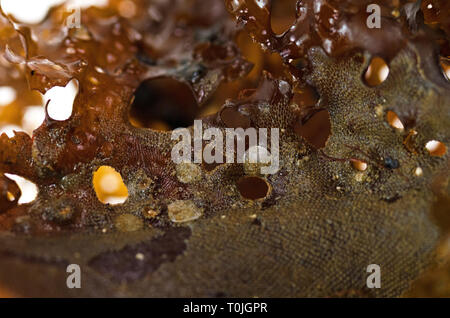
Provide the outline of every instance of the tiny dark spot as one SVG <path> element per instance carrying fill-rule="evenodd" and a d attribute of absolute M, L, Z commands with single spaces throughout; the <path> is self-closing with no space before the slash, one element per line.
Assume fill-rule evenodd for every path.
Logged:
<path fill-rule="evenodd" d="M 273 194 L 262 203 L 262 209 L 266 209 L 270 207 L 275 205 L 277 202 L 276 193 L 274 192 Z"/>
<path fill-rule="evenodd" d="M 400 167 L 399 163 L 397 159 L 389 158 L 391 157 L 386 157 L 384 160 L 384 166 L 389 169 L 396 169 Z"/>
<path fill-rule="evenodd" d="M 152 66 L 156 65 L 156 61 L 144 53 L 142 52 L 138 52 L 136 56 L 138 60 L 144 64 L 151 66 Z"/>
<path fill-rule="evenodd" d="M 383 198 L 383 201 L 390 203 L 393 203 L 400 199 L 402 197 L 398 194 L 394 194 L 396 195 L 390 196 Z"/>
<path fill-rule="evenodd" d="M 80 139 L 76 136 L 72 135 L 71 138 L 72 142 L 77 145 L 79 145 L 81 143 Z"/>
<path fill-rule="evenodd" d="M 298 58 L 300 59 L 296 59 L 290 64 L 293 65 L 296 69 L 300 70 L 304 70 L 308 65 L 308 61 L 304 58 Z"/>
<path fill-rule="evenodd" d="M 263 223 L 261 217 L 257 216 L 259 217 L 257 217 L 252 221 L 252 225 L 256 225 L 259 226 L 263 225 Z"/>
<path fill-rule="evenodd" d="M 206 73 L 206 69 L 203 65 L 199 64 L 196 69 L 192 72 L 191 76 L 190 76 L 192 84 L 193 83 L 197 83 Z"/>
<path fill-rule="evenodd" d="M 214 295 L 215 298 L 223 298 L 227 297 L 227 294 L 225 292 L 219 291 L 220 292 L 216 292 Z"/>

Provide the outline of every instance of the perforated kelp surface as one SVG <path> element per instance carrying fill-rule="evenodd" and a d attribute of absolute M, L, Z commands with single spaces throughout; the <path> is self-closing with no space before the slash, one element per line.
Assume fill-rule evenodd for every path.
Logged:
<path fill-rule="evenodd" d="M 447 1 L 301 1 L 285 10 L 296 10 L 296 19 L 285 33 L 277 34 L 271 29 L 270 2 L 248 0 L 208 1 L 193 0 L 135 1 L 135 15 L 126 18 L 120 14 L 120 1 L 111 1 L 107 7 L 82 10 L 80 28 L 67 28 L 63 23 L 68 14 L 64 7 L 53 8 L 43 22 L 28 26 L 2 14 L 0 29 L 1 63 L 0 84 L 15 87 L 20 98 L 13 105 L 17 114 L 34 101 L 33 89 L 44 93 L 55 85 L 63 86 L 76 78 L 79 88 L 70 118 L 59 122 L 48 115 L 32 136 L 20 131 L 13 136 L 0 135 L 0 284 L 23 296 L 173 296 L 196 297 L 401 296 L 425 268 L 434 262 L 436 248 L 448 231 L 449 162 L 446 147 L 450 142 L 450 84 L 442 68 L 449 56 L 449 7 Z M 280 170 L 272 175 L 257 175 L 245 164 L 174 164 L 170 155 L 176 140 L 171 140 L 171 132 L 132 125 L 129 116 L 137 89 L 163 76 L 188 86 L 199 108 L 226 94 L 218 111 L 203 118 L 203 128 L 280 128 Z M 129 193 L 124 204 L 105 204 L 98 200 L 92 184 L 92 175 L 101 166 L 110 166 L 120 173 Z M 377 86 L 368 85 L 364 76 L 374 56 L 382 57 L 389 66 L 389 77 Z M 35 183 L 40 191 L 32 203 L 18 204 L 20 189 L 4 173 L 17 174 Z M 268 193 L 255 200 L 247 199 L 239 186 L 247 176 L 264 183 Z M 82 268 L 82 289 L 66 289 L 66 265 L 76 263 Z M 374 2 L 382 7 L 381 29 L 367 29 L 367 4 Z M 382 271 L 382 289 L 366 288 L 367 265 L 379 264 Z M 394 128 L 385 117 L 389 111 L 397 115 L 404 128 Z M 237 44 L 248 33 L 262 49 Z M 323 118 L 316 123 L 321 134 L 303 132 L 321 113 Z M 429 141 L 439 141 L 443 152 L 431 153 L 425 148 Z M 269 69 L 274 73 L 250 71 L 257 55 L 255 69 Z M 365 163 L 366 169 L 356 169 L 356 163 Z M 147 99 L 149 109 L 157 100 Z M 315 96 L 307 102 L 306 91 Z M 187 108 L 181 101 L 178 112 Z"/>

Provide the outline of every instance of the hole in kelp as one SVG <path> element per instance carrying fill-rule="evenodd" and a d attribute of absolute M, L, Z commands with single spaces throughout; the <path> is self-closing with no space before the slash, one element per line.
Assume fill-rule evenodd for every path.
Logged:
<path fill-rule="evenodd" d="M 426 143 L 425 148 L 429 151 L 430 155 L 435 156 L 443 156 L 447 152 L 447 148 L 444 143 L 443 143 L 439 141 L 433 140 Z"/>
<path fill-rule="evenodd" d="M 135 97 L 130 109 L 129 118 L 131 124 L 136 127 L 142 127 L 149 128 L 160 131 L 167 131 L 182 127 L 188 127 L 192 125 L 199 111 L 199 108 L 191 90 L 186 84 L 169 77 L 162 77 L 164 78 L 153 79 L 145 81 L 139 86 L 135 93 Z"/>
<path fill-rule="evenodd" d="M 404 129 L 404 126 L 400 119 L 396 113 L 392 111 L 387 111 L 386 115 L 386 119 L 391 127 L 402 130 Z"/>
<path fill-rule="evenodd" d="M 19 198 L 17 203 L 20 204 L 24 204 L 29 203 L 35 200 L 38 194 L 38 187 L 32 182 L 24 177 L 13 174 L 5 173 L 5 176 L 12 180 L 14 180 L 19 188 L 21 192 L 21 194 Z M 17 199 L 15 196 L 13 200 Z"/>
<path fill-rule="evenodd" d="M 98 199 L 105 204 L 112 204 L 112 205 L 124 203 L 128 197 L 128 191 L 119 172 L 118 172 L 113 168 L 109 166 L 102 166 L 93 173 L 93 186 Z"/>
<path fill-rule="evenodd" d="M 47 109 L 48 114 L 52 119 L 60 121 L 66 120 L 70 118 L 72 114 L 74 100 L 78 93 L 79 85 L 78 80 L 74 79 L 69 81 L 65 87 L 59 86 L 55 86 L 50 89 L 45 93 L 44 98 L 44 105 L 49 101 Z"/>
<path fill-rule="evenodd" d="M 253 200 L 261 199 L 266 197 L 269 191 L 269 186 L 267 182 L 263 179 L 259 177 L 255 177 L 251 176 L 252 177 L 244 177 L 238 180 L 237 187 L 239 191 L 243 198 Z"/>
<path fill-rule="evenodd" d="M 352 166 L 357 170 L 361 171 L 365 171 L 366 170 L 368 166 L 366 162 L 358 160 L 353 160 L 352 162 Z"/>
<path fill-rule="evenodd" d="M 364 75 L 364 79 L 366 84 L 371 87 L 377 86 L 386 80 L 389 74 L 389 68 L 385 61 L 382 58 L 378 57 L 373 57 Z"/>

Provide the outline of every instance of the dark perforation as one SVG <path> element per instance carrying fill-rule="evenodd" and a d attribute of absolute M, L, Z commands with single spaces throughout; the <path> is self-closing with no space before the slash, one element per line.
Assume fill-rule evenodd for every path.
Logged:
<path fill-rule="evenodd" d="M 155 130 L 165 131 L 175 129 L 181 127 L 188 127 L 192 125 L 198 113 L 199 108 L 191 90 L 186 84 L 168 77 L 145 81 L 139 86 L 135 93 L 135 98 L 131 106 L 130 113 L 130 122 L 135 126 L 140 127 L 151 128 Z"/>
<path fill-rule="evenodd" d="M 243 177 L 237 181 L 237 186 L 239 191 L 243 198 L 253 200 L 261 199 L 266 197 L 269 191 L 269 186 L 267 182 L 263 179 L 259 177 Z"/>

